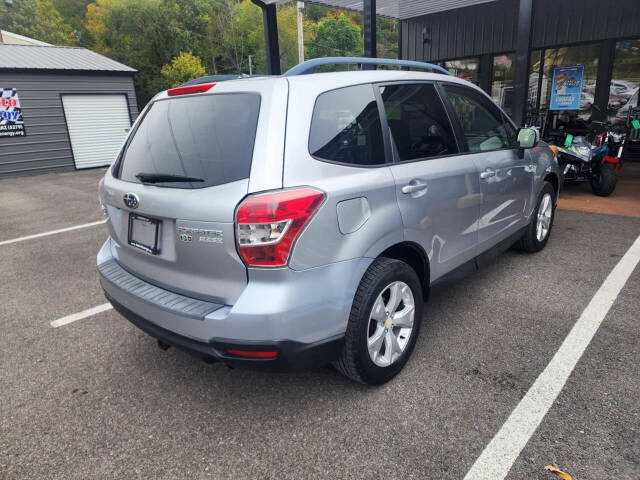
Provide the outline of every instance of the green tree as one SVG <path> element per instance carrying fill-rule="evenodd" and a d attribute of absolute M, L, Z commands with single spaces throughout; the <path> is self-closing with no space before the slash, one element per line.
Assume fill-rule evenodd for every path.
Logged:
<path fill-rule="evenodd" d="M 167 87 L 176 87 L 189 80 L 206 75 L 205 70 L 199 57 L 192 55 L 191 52 L 184 53 L 180 51 L 180 55 L 174 58 L 170 64 L 165 64 L 161 70 L 161 74 L 165 81 Z"/>
<path fill-rule="evenodd" d="M 377 26 L 376 30 L 377 40 L 377 56 L 381 58 L 390 58 L 394 59 L 398 58 L 398 24 L 396 19 L 388 18 L 379 16 L 377 19 Z"/>
<path fill-rule="evenodd" d="M 266 73 L 266 55 L 262 15 L 261 10 L 249 0 L 218 0 L 211 16 L 209 32 L 213 40 L 218 69 L 219 73 L 249 73 L 249 56 L 252 57 L 253 73 Z M 278 6 L 277 15 L 281 66 L 283 70 L 297 64 L 297 33 L 296 6 L 292 3 Z"/>
<path fill-rule="evenodd" d="M 377 34 L 377 56 L 381 58 L 397 58 L 398 52 L 398 24 L 396 19 L 380 16 L 376 18 L 377 26 L 376 30 Z M 343 11 L 335 8 L 307 3 L 303 11 L 304 17 L 310 24 L 318 23 L 323 17 L 334 16 L 344 13 L 352 22 L 362 28 L 363 24 L 363 16 L 361 12 Z M 310 42 L 314 40 L 311 36 L 307 39 L 305 31 L 305 42 Z M 331 55 L 337 55 L 336 51 Z"/>
<path fill-rule="evenodd" d="M 64 22 L 63 18 L 55 8 L 51 0 L 14 0 L 13 5 L 10 12 L 6 10 L 0 10 L 0 24 L 5 30 L 56 45 L 74 45 L 76 41 L 72 27 Z"/>
<path fill-rule="evenodd" d="M 85 46 L 89 44 L 89 40 L 88 33 L 85 26 L 87 7 L 93 0 L 52 0 L 54 7 L 60 14 L 65 22 L 71 26 L 78 38 L 78 42 L 81 46 Z"/>
<path fill-rule="evenodd" d="M 324 17 L 313 28 L 314 39 L 308 49 L 311 58 L 330 56 L 361 56 L 363 53 L 363 40 L 360 27 L 354 23 L 343 13 L 338 13 L 340 14 Z"/>
<path fill-rule="evenodd" d="M 98 0 L 88 6 L 86 27 L 92 38 L 92 49 L 137 69 L 135 83 L 139 104 L 144 105 L 156 93 L 165 87 L 165 81 L 160 72 L 163 65 L 168 64 L 182 52 L 188 51 L 201 58 L 210 51 L 207 40 L 207 26 L 211 5 L 207 0 Z"/>

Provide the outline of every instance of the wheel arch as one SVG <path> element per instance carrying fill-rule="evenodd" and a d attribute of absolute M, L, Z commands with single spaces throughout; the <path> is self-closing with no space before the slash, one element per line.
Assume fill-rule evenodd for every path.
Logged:
<path fill-rule="evenodd" d="M 395 244 L 387 248 L 378 255 L 380 257 L 392 258 L 406 263 L 413 268 L 421 282 L 424 296 L 426 300 L 429 289 L 430 281 L 430 266 L 428 256 L 422 247 L 414 242 L 404 241 Z"/>
<path fill-rule="evenodd" d="M 553 187 L 555 192 L 556 201 L 556 203 L 558 198 L 560 189 L 559 179 L 556 173 L 552 172 L 548 172 L 545 176 L 543 180 L 550 183 Z"/>

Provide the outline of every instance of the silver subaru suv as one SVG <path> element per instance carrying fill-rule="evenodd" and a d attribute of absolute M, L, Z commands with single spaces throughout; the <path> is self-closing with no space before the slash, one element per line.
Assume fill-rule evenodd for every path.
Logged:
<path fill-rule="evenodd" d="M 292 370 L 330 363 L 352 380 L 374 385 L 388 381 L 402 369 L 412 353 L 423 317 L 423 302 L 431 285 L 473 268 L 510 245 L 531 253 L 543 249 L 549 238 L 562 176 L 552 150 L 530 129 L 519 129 L 483 91 L 436 66 L 417 62 L 328 58 L 304 62 L 283 75 L 213 82 L 206 78 L 158 94 L 141 113 L 116 160 L 100 183 L 100 198 L 111 233 L 96 257 L 100 280 L 108 300 L 129 321 L 158 340 L 160 347 L 179 346 L 207 360 L 271 370 Z M 312 73 L 318 68 L 331 69 L 334 63 L 387 63 L 432 71 L 382 70 Z"/>

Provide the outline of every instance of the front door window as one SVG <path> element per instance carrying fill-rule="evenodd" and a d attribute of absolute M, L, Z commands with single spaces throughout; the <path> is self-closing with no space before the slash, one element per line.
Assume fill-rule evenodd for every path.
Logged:
<path fill-rule="evenodd" d="M 517 133 L 514 127 L 505 118 L 498 108 L 485 96 L 466 87 L 448 84 L 444 88 L 461 125 L 470 152 L 479 152 L 512 148 L 517 147 Z"/>

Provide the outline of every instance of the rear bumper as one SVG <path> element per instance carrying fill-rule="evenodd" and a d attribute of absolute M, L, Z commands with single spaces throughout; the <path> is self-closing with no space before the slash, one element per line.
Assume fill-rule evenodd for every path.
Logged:
<path fill-rule="evenodd" d="M 214 338 L 211 343 L 200 342 L 169 331 L 141 317 L 123 306 L 105 293 L 106 298 L 110 301 L 115 310 L 137 327 L 153 337 L 166 344 L 183 350 L 206 361 L 220 361 L 232 367 L 247 368 L 270 371 L 285 372 L 308 369 L 325 364 L 337 358 L 340 354 L 344 339 L 344 335 L 308 344 L 292 341 L 282 341 L 248 342 L 240 340 Z M 228 355 L 227 350 L 259 351 L 274 350 L 279 353 L 275 358 L 251 359 Z"/>
<path fill-rule="evenodd" d="M 189 298 L 148 283 L 123 269 L 111 254 L 109 239 L 98 254 L 98 266 L 101 284 L 108 299 L 123 316 L 147 333 L 163 342 L 189 351 L 201 357 L 223 361 L 227 364 L 279 370 L 293 370 L 329 362 L 338 357 L 356 289 L 371 259 L 362 258 L 299 271 L 288 269 L 249 269 L 248 283 L 234 305 L 223 305 Z M 278 350 L 278 357 L 271 359 L 242 359 L 228 355 L 226 349 L 249 350 Z M 105 266 L 114 265 L 118 272 Z"/>

